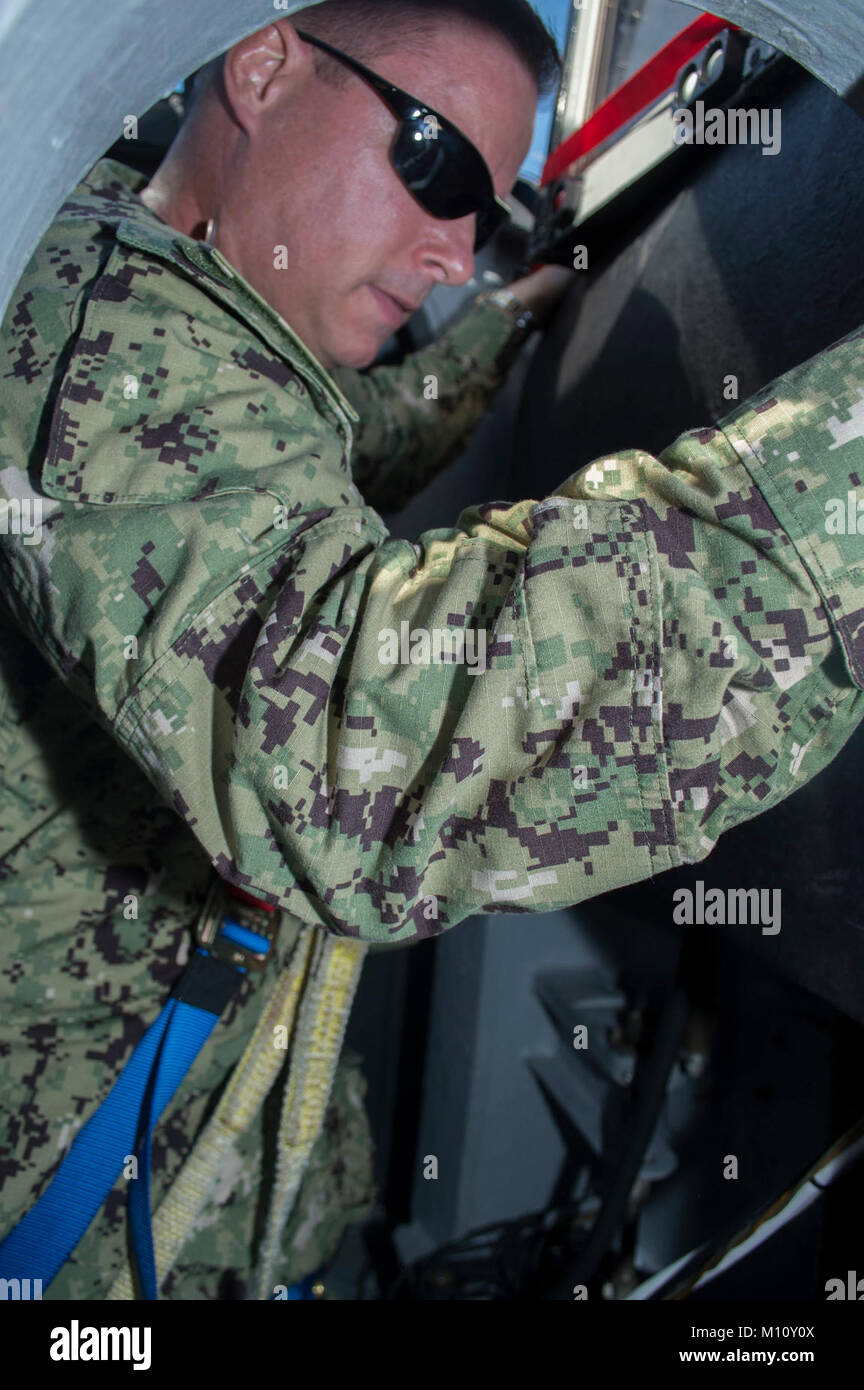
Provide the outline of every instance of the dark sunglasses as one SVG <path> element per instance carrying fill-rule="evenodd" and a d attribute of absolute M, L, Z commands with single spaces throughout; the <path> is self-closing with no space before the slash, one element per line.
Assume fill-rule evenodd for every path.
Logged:
<path fill-rule="evenodd" d="M 319 38 L 297 31 L 302 40 L 321 49 L 353 70 L 373 88 L 401 123 L 392 154 L 393 165 L 402 182 L 427 212 L 437 219 L 454 220 L 477 214 L 476 252 L 481 250 L 510 215 L 507 205 L 497 197 L 488 167 L 476 147 L 446 118 Z"/>

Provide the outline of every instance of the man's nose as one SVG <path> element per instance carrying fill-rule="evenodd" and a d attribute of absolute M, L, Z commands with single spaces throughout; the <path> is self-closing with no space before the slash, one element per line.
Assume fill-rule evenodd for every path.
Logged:
<path fill-rule="evenodd" d="M 474 250 L 477 232 L 477 218 L 474 214 L 456 220 L 428 219 L 426 234 L 419 249 L 422 268 L 425 274 L 448 286 L 457 286 L 467 283 L 473 276 L 475 267 Z"/>

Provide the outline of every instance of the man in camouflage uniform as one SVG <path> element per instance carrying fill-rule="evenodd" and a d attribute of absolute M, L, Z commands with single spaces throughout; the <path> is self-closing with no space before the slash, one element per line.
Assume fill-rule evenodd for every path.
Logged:
<path fill-rule="evenodd" d="M 563 481 L 554 498 L 480 506 L 414 545 L 390 539 L 375 510 L 453 456 L 487 407 L 525 330 L 498 303 L 481 303 L 437 346 L 403 367 L 357 377 L 393 329 L 393 298 L 416 306 L 436 283 L 469 279 L 475 219 L 437 221 L 416 204 L 387 161 L 395 121 L 362 81 L 323 69 L 286 18 L 235 47 L 150 190 L 132 173 L 105 162 L 74 192 L 32 259 L 4 321 L 0 483 L 7 498 L 42 502 L 42 536 L 5 535 L 0 719 L 6 793 L 1 828 L 3 953 L 3 1223 L 13 1227 L 43 1189 L 72 1134 L 96 1108 L 179 974 L 212 871 L 281 909 L 280 966 L 302 923 L 378 945 L 401 945 L 441 933 L 474 913 L 551 911 L 708 855 L 722 831 L 767 809 L 822 770 L 861 719 L 864 676 L 859 537 L 826 530 L 826 505 L 860 486 L 864 460 L 864 331 L 848 336 L 712 427 L 684 435 L 657 459 L 630 449 Z M 538 83 L 521 44 L 447 12 L 419 44 L 391 30 L 376 55 L 383 75 L 450 117 L 480 148 L 503 194 L 526 153 Z M 286 1284 L 329 1259 L 345 1223 L 368 1211 L 372 1189 L 359 1071 L 344 1057 L 325 1126 L 283 1243 Z M 273 1121 L 265 1107 L 164 1288 L 175 1299 L 245 1296 Z M 154 1205 L 171 1182 L 256 1020 L 267 976 L 245 984 L 155 1133 Z M 99 1299 L 125 1260 L 121 1180 L 48 1295 Z M 351 45 L 336 6 L 304 13 L 302 25 L 370 62 L 376 51 Z M 470 634 L 478 662 L 430 659 L 431 634 Z M 519 287 L 524 300 L 549 292 L 543 280 Z M 422 391 L 429 374 L 439 378 L 437 402 Z"/>

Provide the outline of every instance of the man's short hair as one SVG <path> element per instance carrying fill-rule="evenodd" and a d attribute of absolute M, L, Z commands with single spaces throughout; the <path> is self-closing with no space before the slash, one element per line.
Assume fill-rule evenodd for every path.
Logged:
<path fill-rule="evenodd" d="M 326 0 L 321 4 L 292 16 L 298 27 L 343 49 L 358 60 L 371 64 L 380 55 L 393 49 L 394 37 L 420 47 L 434 35 L 436 20 L 446 16 L 463 19 L 493 30 L 506 40 L 532 76 L 541 95 L 553 89 L 560 75 L 560 57 L 555 41 L 528 0 Z M 321 55 L 327 68 L 328 81 L 345 82 L 348 76 L 343 66 L 327 61 L 327 55 Z"/>
<path fill-rule="evenodd" d="M 420 47 L 434 36 L 437 19 L 448 15 L 486 27 L 504 38 L 530 73 L 541 95 L 553 90 L 560 76 L 561 59 L 554 39 L 527 0 L 328 0 L 290 16 L 293 23 L 370 66 L 379 55 L 393 50 L 395 42 Z M 344 85 L 351 77 L 347 70 L 319 50 L 314 57 L 320 76 L 336 87 Z M 208 87 L 221 71 L 224 55 L 203 67 L 195 77 L 196 96 Z"/>

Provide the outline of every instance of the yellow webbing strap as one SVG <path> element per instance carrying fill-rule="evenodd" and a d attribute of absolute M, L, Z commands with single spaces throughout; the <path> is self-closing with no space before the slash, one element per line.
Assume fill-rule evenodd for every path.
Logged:
<path fill-rule="evenodd" d="M 282 1234 L 289 1217 L 314 1144 L 321 1129 L 347 1024 L 369 943 L 347 938 L 337 938 L 318 932 L 309 980 L 300 1008 L 290 1071 L 284 1091 L 279 1136 L 276 1178 L 258 1268 L 257 1299 L 266 1301 L 273 1296 L 273 1276 L 279 1256 Z"/>
<path fill-rule="evenodd" d="M 299 1069 L 306 1075 L 308 1068 L 302 1056 L 301 1036 L 324 1037 L 319 1068 L 330 1067 L 323 1106 L 319 1106 L 320 1089 L 308 1114 L 312 1125 L 317 1114 L 317 1124 L 305 1154 L 306 1161 L 320 1129 L 362 965 L 369 945 L 351 939 L 330 937 L 316 928 L 302 926 L 292 956 L 210 1120 L 152 1219 L 157 1282 L 161 1287 L 203 1207 L 235 1139 L 247 1130 L 284 1064 L 285 1049 L 277 1044 L 277 1029 L 285 1029 L 285 1037 L 290 1039 L 301 993 L 306 985 L 297 1036 L 293 1045 L 287 1092 Z M 105 1298 L 109 1300 L 132 1300 L 135 1296 L 128 1265 L 118 1276 Z M 303 1028 L 304 1020 L 319 1006 L 333 1012 L 321 1025 Z M 350 983 L 349 988 L 338 988 L 340 978 Z"/>

